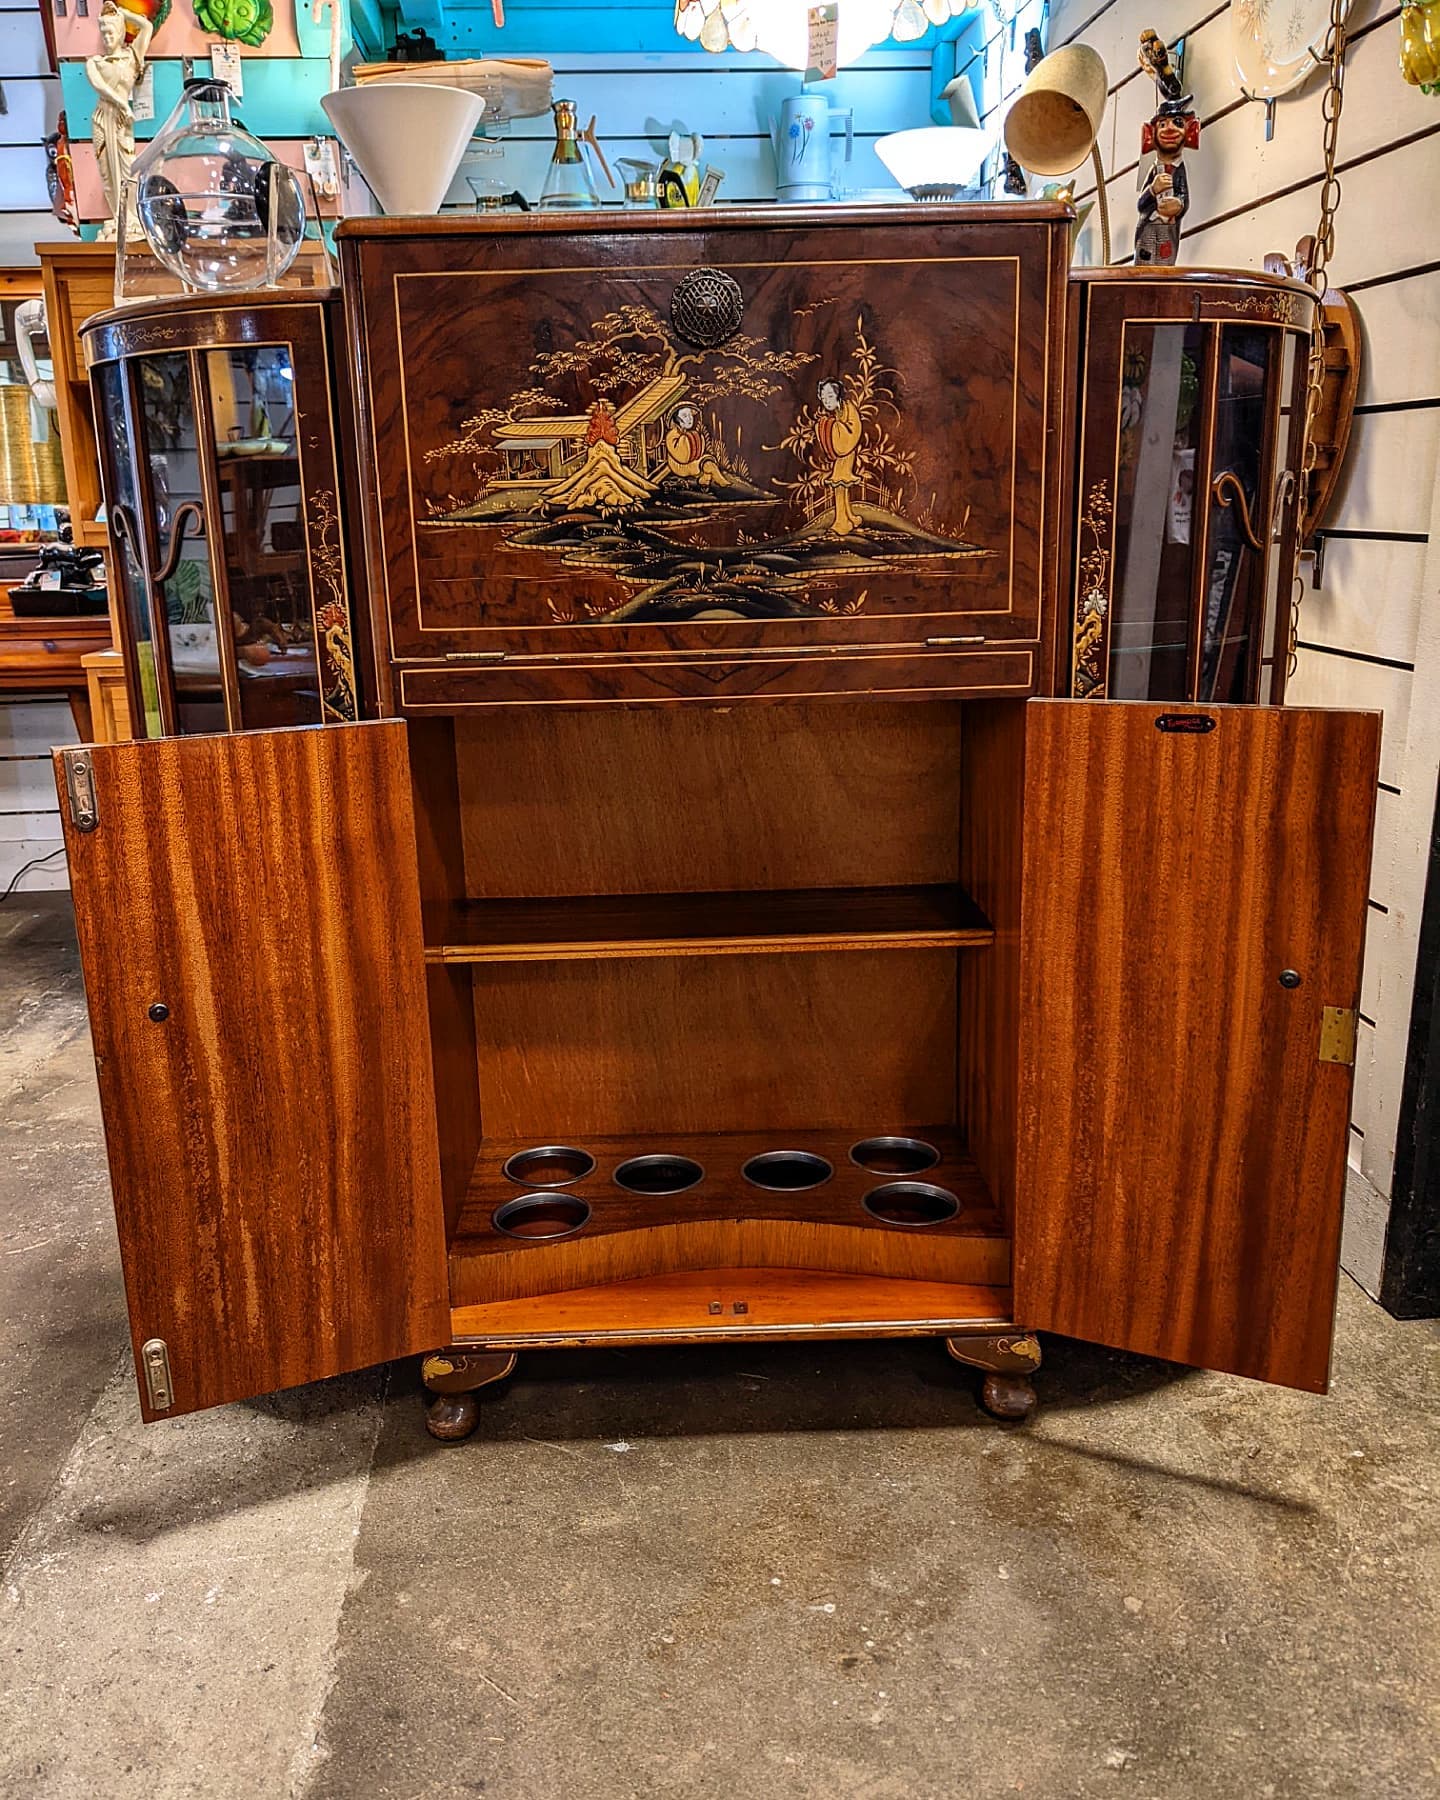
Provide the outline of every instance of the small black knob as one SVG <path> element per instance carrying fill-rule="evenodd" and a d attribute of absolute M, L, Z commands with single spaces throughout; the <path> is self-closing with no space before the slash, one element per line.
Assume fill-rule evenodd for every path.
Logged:
<path fill-rule="evenodd" d="M 168 1019 L 170 1012 L 169 1006 L 162 1002 L 155 1002 L 148 1009 L 148 1017 L 152 1022 L 161 1023 Z"/>
<path fill-rule="evenodd" d="M 1298 988 L 1302 983 L 1302 977 L 1299 972 L 1293 969 L 1286 969 L 1281 971 L 1278 979 L 1282 987 L 1291 990 Z"/>

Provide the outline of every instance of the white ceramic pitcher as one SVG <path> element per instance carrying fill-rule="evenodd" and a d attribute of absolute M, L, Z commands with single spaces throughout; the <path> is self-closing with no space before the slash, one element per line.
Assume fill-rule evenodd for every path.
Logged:
<path fill-rule="evenodd" d="M 832 131 L 843 121 L 845 133 L 844 164 L 850 163 L 853 151 L 853 109 L 832 108 L 826 96 L 804 91 L 783 101 L 778 118 L 771 123 L 777 170 L 777 199 L 783 203 L 826 201 L 832 197 Z"/>

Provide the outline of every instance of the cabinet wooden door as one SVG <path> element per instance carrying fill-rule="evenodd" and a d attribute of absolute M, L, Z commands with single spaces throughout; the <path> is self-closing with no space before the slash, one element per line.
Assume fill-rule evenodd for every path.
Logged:
<path fill-rule="evenodd" d="M 1327 1387 L 1379 743 L 1378 715 L 1319 710 L 1037 701 L 1027 707 L 1022 941 L 1020 1158 L 1015 1227 L 1015 1314 L 1027 1325 L 1150 1355 L 1316 1390 Z"/>
<path fill-rule="evenodd" d="M 317 1379 L 447 1342 L 449 1315 L 411 791 L 404 724 L 386 722 L 99 746 L 58 754 L 57 771 L 136 1359 L 146 1417 L 167 1416 Z"/>

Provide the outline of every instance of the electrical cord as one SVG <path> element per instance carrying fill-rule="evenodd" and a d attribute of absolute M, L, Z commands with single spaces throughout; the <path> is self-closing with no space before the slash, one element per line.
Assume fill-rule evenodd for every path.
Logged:
<path fill-rule="evenodd" d="M 45 864 L 64 854 L 63 845 L 48 853 L 31 859 L 18 870 L 0 895 L 0 904 L 10 898 L 16 891 L 20 882 L 29 871 Z"/>

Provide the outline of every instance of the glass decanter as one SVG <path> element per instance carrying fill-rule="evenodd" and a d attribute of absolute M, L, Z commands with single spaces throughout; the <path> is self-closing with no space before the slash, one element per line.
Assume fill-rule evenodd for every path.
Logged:
<path fill-rule="evenodd" d="M 231 91 L 223 80 L 191 79 L 163 128 L 136 159 L 133 169 L 135 204 L 146 239 L 161 263 L 188 286 L 209 291 L 273 285 L 293 262 L 305 232 L 305 204 L 299 178 L 230 115 Z"/>
<path fill-rule="evenodd" d="M 576 102 L 562 99 L 553 102 L 556 140 L 539 203 L 539 210 L 551 211 L 591 210 L 600 207 L 599 197 L 579 140 Z"/>

